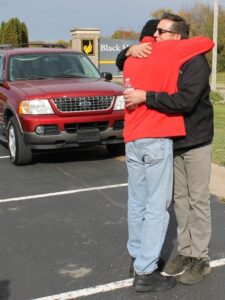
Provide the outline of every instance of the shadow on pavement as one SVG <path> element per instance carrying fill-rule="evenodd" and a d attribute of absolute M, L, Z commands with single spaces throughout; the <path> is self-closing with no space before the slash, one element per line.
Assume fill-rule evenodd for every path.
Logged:
<path fill-rule="evenodd" d="M 3 280 L 1 281 L 0 282 L 0 300 L 5 300 L 9 299 L 10 293 L 9 289 L 10 281 L 8 280 Z"/>

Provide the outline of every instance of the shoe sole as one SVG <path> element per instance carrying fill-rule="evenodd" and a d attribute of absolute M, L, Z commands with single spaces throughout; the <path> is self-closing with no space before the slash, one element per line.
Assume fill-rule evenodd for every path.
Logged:
<path fill-rule="evenodd" d="M 185 265 L 181 271 L 177 271 L 177 273 L 167 273 L 166 271 L 162 271 L 161 274 L 161 275 L 166 276 L 177 276 L 181 275 L 187 270 L 190 268 L 190 264 L 186 264 L 188 265 Z"/>
<path fill-rule="evenodd" d="M 149 286 L 145 286 L 133 285 L 135 291 L 138 292 L 160 292 L 169 290 L 176 286 L 176 282 L 175 280 L 174 284 L 169 287 L 164 287 L 160 286 L 156 288 L 156 287 Z"/>
<path fill-rule="evenodd" d="M 161 275 L 166 277 L 167 276 L 171 276 L 175 277 L 176 276 L 181 275 L 186 271 L 184 270 L 179 273 L 174 274 L 170 274 L 165 272 L 160 272 Z"/>
<path fill-rule="evenodd" d="M 138 287 L 134 287 L 134 290 L 137 292 L 161 292 L 169 290 L 173 288 L 174 286 L 167 288 L 161 288 L 163 287 L 159 288 L 150 288 L 148 287 L 149 288 Z"/>

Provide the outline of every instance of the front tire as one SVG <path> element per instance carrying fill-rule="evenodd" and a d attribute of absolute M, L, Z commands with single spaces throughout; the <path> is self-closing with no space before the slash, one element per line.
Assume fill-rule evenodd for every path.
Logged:
<path fill-rule="evenodd" d="M 13 116 L 10 120 L 8 126 L 8 147 L 11 161 L 16 165 L 24 165 L 29 164 L 32 160 L 32 152 L 29 145 L 26 144 L 23 139 L 17 120 L 15 116 Z"/>

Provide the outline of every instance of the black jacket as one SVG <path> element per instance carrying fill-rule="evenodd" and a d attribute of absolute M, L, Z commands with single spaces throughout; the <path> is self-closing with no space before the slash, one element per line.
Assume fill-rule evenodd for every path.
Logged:
<path fill-rule="evenodd" d="M 149 108 L 153 108 L 164 113 L 183 113 L 185 124 L 187 134 L 186 137 L 180 138 L 174 140 L 174 149 L 194 148 L 206 145 L 212 142 L 213 136 L 213 107 L 209 97 L 210 90 L 209 81 L 210 70 L 206 59 L 204 55 L 198 55 L 187 62 L 181 67 L 178 82 L 178 92 L 171 95 L 162 92 L 158 93 L 151 92 L 147 92 L 147 97 L 146 104 Z"/>
<path fill-rule="evenodd" d="M 118 55 L 116 59 L 116 65 L 120 71 L 122 71 L 124 66 L 125 61 L 127 57 L 125 55 L 126 51 L 130 48 L 128 47 L 124 49 L 118 54 Z"/>
<path fill-rule="evenodd" d="M 186 137 L 180 138 L 174 140 L 174 149 L 193 148 L 202 146 L 211 143 L 213 138 L 213 107 L 209 97 L 210 90 L 209 81 L 210 70 L 206 59 L 204 55 L 198 55 L 187 62 L 181 67 L 178 82 L 178 92 L 174 94 L 170 95 L 167 93 L 162 92 L 158 93 L 152 92 L 147 92 L 146 106 L 165 113 L 183 113 L 187 133 Z M 122 70 L 126 58 L 125 54 L 127 49 L 123 49 L 119 54 L 116 61 L 117 67 Z"/>

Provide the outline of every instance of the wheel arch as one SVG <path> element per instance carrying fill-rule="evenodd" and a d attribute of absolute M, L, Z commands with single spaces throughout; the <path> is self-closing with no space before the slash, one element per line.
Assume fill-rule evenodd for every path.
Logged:
<path fill-rule="evenodd" d="M 16 119 L 18 123 L 21 134 L 23 134 L 23 131 L 20 120 L 16 112 L 13 108 L 8 106 L 8 108 L 7 106 L 4 112 L 4 120 L 5 128 L 9 129 L 8 128 L 9 122 L 12 117 L 14 116 Z"/>

